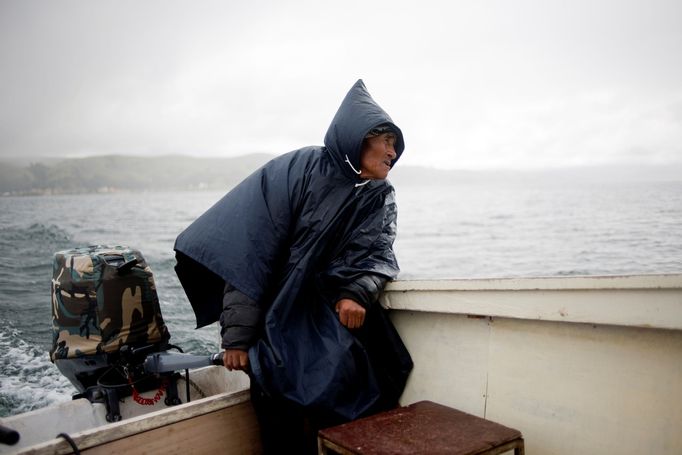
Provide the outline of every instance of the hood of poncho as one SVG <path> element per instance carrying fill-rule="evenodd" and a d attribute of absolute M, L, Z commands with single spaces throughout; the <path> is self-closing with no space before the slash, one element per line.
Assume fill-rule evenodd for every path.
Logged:
<path fill-rule="evenodd" d="M 397 157 L 393 161 L 393 166 L 401 156 L 405 146 L 402 132 L 387 113 L 374 101 L 362 80 L 358 80 L 348 92 L 336 113 L 328 129 L 324 139 L 324 143 L 328 151 L 338 162 L 344 163 L 347 156 L 354 169 L 360 170 L 360 158 L 363 140 L 369 131 L 381 125 L 387 125 L 396 135 L 395 149 Z M 345 174 L 355 180 L 360 178 L 349 166 L 345 165 L 341 168 Z"/>

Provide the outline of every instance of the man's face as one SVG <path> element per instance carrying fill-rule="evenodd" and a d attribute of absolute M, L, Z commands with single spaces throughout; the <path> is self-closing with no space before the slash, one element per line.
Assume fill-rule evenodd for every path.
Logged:
<path fill-rule="evenodd" d="M 385 133 L 380 135 L 364 139 L 360 158 L 361 170 L 360 177 L 364 179 L 385 179 L 390 171 L 392 162 L 397 156 L 394 148 L 396 137 L 393 133 Z"/>

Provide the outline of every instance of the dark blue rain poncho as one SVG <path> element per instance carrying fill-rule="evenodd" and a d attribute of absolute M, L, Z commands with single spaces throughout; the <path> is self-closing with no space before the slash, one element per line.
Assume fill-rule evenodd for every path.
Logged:
<path fill-rule="evenodd" d="M 179 235 L 175 245 L 178 260 L 177 273 L 197 316 L 198 327 L 215 322 L 222 311 L 223 286 L 226 281 L 261 306 L 264 319 L 259 339 L 249 350 L 251 376 L 267 394 L 284 397 L 312 412 L 347 420 L 353 419 L 386 405 L 396 404 L 412 365 L 409 355 L 376 299 L 386 281 L 395 278 L 399 270 L 392 248 L 396 226 L 396 210 L 393 187 L 385 180 L 363 181 L 358 175 L 362 142 L 368 131 L 386 124 L 397 134 L 395 146 L 397 160 L 405 148 L 401 131 L 372 98 L 360 79 L 345 97 L 325 136 L 325 145 L 302 148 L 274 159 L 243 181 Z M 349 289 L 360 295 L 371 296 L 365 323 L 360 330 L 351 331 L 342 326 L 334 309 L 340 289 Z"/>

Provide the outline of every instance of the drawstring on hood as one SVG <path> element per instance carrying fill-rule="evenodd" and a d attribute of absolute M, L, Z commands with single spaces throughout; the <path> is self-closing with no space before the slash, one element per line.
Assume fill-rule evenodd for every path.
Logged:
<path fill-rule="evenodd" d="M 391 161 L 394 166 L 404 150 L 404 142 L 402 132 L 392 120 L 390 116 L 375 102 L 360 79 L 351 88 L 342 102 L 333 119 L 325 136 L 324 143 L 327 151 L 338 164 L 343 174 L 353 181 L 356 187 L 366 185 L 369 181 L 360 177 L 362 144 L 367 134 L 378 128 L 388 129 L 396 135 L 395 147 L 396 157 Z"/>
<path fill-rule="evenodd" d="M 360 170 L 356 170 L 352 163 L 350 161 L 347 154 L 346 156 L 345 154 L 345 161 L 357 175 L 360 175 L 362 171 Z M 353 186 L 357 187 L 363 186 L 370 182 L 370 179 L 365 179 L 362 183 L 358 183 Z"/>
<path fill-rule="evenodd" d="M 345 162 L 348 163 L 348 164 L 356 174 L 360 175 L 362 171 L 360 170 L 356 170 L 352 163 L 350 161 L 347 154 L 345 156 Z"/>

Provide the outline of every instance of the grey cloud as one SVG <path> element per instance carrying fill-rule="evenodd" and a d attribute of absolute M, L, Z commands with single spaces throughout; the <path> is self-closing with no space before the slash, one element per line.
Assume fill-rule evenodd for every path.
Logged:
<path fill-rule="evenodd" d="M 393 2 L 383 2 L 370 9 L 361 1 L 323 8 L 311 1 L 242 3 L 224 2 L 40 2 L 11 0 L 0 3 L 0 155 L 86 155 L 103 153 L 228 155 L 258 151 L 280 153 L 310 143 L 319 144 L 342 96 L 356 78 L 363 77 L 373 94 L 405 130 L 408 147 L 404 160 L 441 166 L 529 166 L 611 160 L 676 160 L 679 154 L 680 106 L 672 101 L 682 90 L 682 31 L 675 18 L 682 16 L 682 5 L 674 1 L 630 2 L 545 1 L 421 2 L 418 8 L 395 8 Z M 616 94 L 605 101 L 589 98 L 601 94 Z"/>

